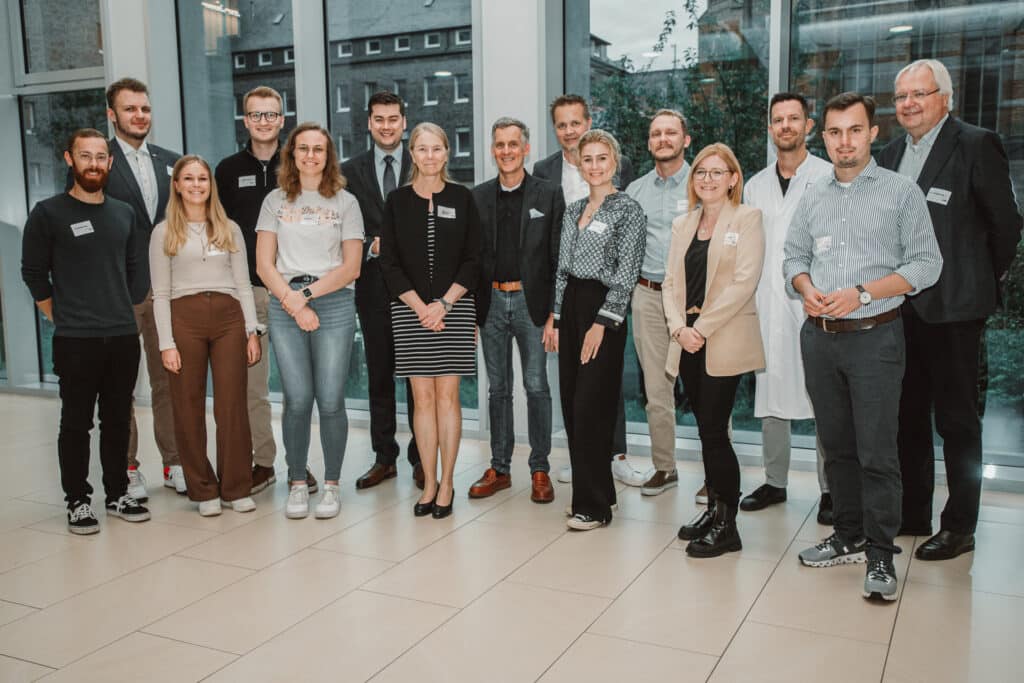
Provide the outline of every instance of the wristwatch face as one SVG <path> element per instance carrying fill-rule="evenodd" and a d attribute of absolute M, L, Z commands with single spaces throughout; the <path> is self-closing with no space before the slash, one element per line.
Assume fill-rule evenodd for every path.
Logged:
<path fill-rule="evenodd" d="M 862 305 L 869 305 L 872 299 L 870 294 L 866 291 L 862 291 L 859 295 L 859 300 Z"/>
<path fill-rule="evenodd" d="M 311 291 L 308 287 L 307 287 L 302 290 L 303 297 L 304 296 L 307 300 L 313 298 L 313 295 Z"/>

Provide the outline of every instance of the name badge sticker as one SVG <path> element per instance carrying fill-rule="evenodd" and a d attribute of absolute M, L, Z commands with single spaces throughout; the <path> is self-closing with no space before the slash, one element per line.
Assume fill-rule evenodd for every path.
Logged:
<path fill-rule="evenodd" d="M 454 208 L 442 206 L 439 205 L 437 208 L 437 217 L 445 219 L 456 219 L 456 211 Z"/>
<path fill-rule="evenodd" d="M 828 252 L 831 250 L 833 242 L 833 237 L 830 235 L 815 238 L 815 243 L 814 252 L 817 254 L 823 254 Z"/>
<path fill-rule="evenodd" d="M 926 201 L 937 203 L 944 206 L 948 204 L 951 197 L 951 192 L 947 190 L 941 189 L 933 186 L 928 192 L 926 196 Z"/>
<path fill-rule="evenodd" d="M 220 249 L 215 246 L 211 245 L 207 251 L 207 256 L 215 256 L 224 255 L 226 252 Z"/>
<path fill-rule="evenodd" d="M 689 208 L 687 199 L 678 199 L 676 205 L 676 211 L 680 213 L 684 213 L 688 212 L 688 208 Z"/>
<path fill-rule="evenodd" d="M 94 229 L 89 219 L 81 222 L 71 224 L 70 227 L 75 237 L 79 237 L 88 234 L 94 233 Z"/>
<path fill-rule="evenodd" d="M 603 234 L 607 228 L 607 224 L 603 222 L 599 221 L 594 221 L 590 223 L 587 229 L 592 231 L 598 234 Z"/>
<path fill-rule="evenodd" d="M 166 166 L 167 175 L 170 177 L 174 176 L 173 175 L 173 166 Z"/>
<path fill-rule="evenodd" d="M 318 216 L 315 214 L 303 214 L 300 221 L 301 225 L 305 225 L 310 226 L 318 224 Z"/>
<path fill-rule="evenodd" d="M 240 176 L 238 179 L 238 188 L 256 187 L 256 175 L 248 175 L 246 176 Z"/>
<path fill-rule="evenodd" d="M 534 208 L 529 209 L 529 215 L 531 219 L 544 217 L 545 214 Z"/>
<path fill-rule="evenodd" d="M 724 246 L 736 246 L 738 243 L 739 234 L 736 232 L 726 232 L 724 236 Z"/>

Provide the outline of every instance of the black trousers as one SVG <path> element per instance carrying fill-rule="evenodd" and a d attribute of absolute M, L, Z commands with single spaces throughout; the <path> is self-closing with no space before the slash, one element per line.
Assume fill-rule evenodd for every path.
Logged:
<path fill-rule="evenodd" d="M 834 504 L 834 530 L 843 541 L 866 536 L 873 552 L 894 552 L 894 540 L 901 523 L 901 483 L 896 441 L 900 394 L 905 364 L 905 348 L 901 320 L 897 318 L 872 329 L 852 332 L 828 333 L 806 321 L 801 329 L 800 337 L 806 387 L 814 409 L 818 434 L 825 456 L 825 469 Z"/>
<path fill-rule="evenodd" d="M 61 483 L 69 509 L 74 505 L 83 502 L 90 503 L 93 490 L 88 481 L 90 453 L 90 433 L 97 404 L 100 424 L 100 453 L 106 502 L 116 501 L 127 489 L 127 457 L 131 416 L 132 395 L 136 380 L 141 352 L 138 335 L 89 338 L 54 336 L 52 349 L 54 372 L 58 376 L 61 407 L 58 447 Z"/>
<path fill-rule="evenodd" d="M 934 451 L 931 414 L 934 406 L 935 428 L 942 438 L 949 496 L 941 517 L 941 529 L 964 534 L 974 534 L 978 519 L 982 482 L 982 427 L 978 412 L 979 348 L 985 320 L 932 324 L 922 321 L 908 301 L 901 307 L 907 350 L 907 362 L 900 405 L 898 443 L 903 489 L 903 524 L 908 530 L 931 526 L 934 486 Z"/>
<path fill-rule="evenodd" d="M 616 329 L 606 328 L 596 357 L 584 365 L 579 360 L 585 334 L 592 327 L 608 289 L 599 281 L 570 278 L 564 294 L 559 324 L 559 362 L 560 396 L 572 467 L 573 514 L 585 514 L 599 520 L 611 521 L 611 506 L 617 501 L 611 470 L 616 417 L 619 409 L 627 331 L 625 324 Z"/>
<path fill-rule="evenodd" d="M 730 506 L 738 506 L 740 495 L 740 472 L 737 458 L 728 434 L 729 424 L 741 376 L 710 376 L 706 369 L 706 344 L 696 353 L 682 352 L 679 369 L 679 375 L 696 419 L 701 443 L 706 486 L 713 496 Z M 688 316 L 687 325 L 692 324 L 697 316 Z"/>
<path fill-rule="evenodd" d="M 395 437 L 397 427 L 396 418 L 395 362 L 389 294 L 386 289 L 378 260 L 372 259 L 363 263 L 360 276 L 356 283 L 355 300 L 366 358 L 370 415 L 371 444 L 378 464 L 391 465 L 396 462 L 400 449 Z M 421 462 L 414 435 L 410 441 L 407 454 L 409 463 L 414 466 Z M 414 403 L 411 387 L 407 379 L 406 394 L 410 429 L 413 423 Z"/>

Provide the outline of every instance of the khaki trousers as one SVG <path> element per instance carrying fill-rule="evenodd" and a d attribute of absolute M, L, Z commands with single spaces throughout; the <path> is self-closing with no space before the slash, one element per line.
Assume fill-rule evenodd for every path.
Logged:
<path fill-rule="evenodd" d="M 276 445 L 271 425 L 272 412 L 269 397 L 270 346 L 269 341 L 269 326 L 266 333 L 260 339 L 262 361 L 248 368 L 247 381 L 247 406 L 253 450 L 253 461 L 256 465 L 273 468 L 276 456 Z M 254 286 L 253 293 L 258 323 L 264 326 L 268 325 L 269 294 L 266 288 Z"/>
<path fill-rule="evenodd" d="M 651 443 L 652 460 L 656 470 L 670 472 L 676 469 L 674 452 L 675 442 L 675 422 L 674 381 L 665 371 L 665 364 L 672 341 L 668 331 L 661 293 L 643 285 L 638 285 L 633 289 L 632 303 L 633 339 L 643 376 L 647 402 L 646 407 Z"/>
<path fill-rule="evenodd" d="M 149 291 L 144 301 L 134 306 L 136 324 L 142 336 L 142 343 L 151 389 L 151 405 L 153 417 L 154 438 L 162 459 L 164 467 L 179 465 L 180 461 L 175 438 L 173 409 L 166 372 L 163 368 L 153 307 L 152 291 Z M 131 418 L 127 465 L 134 468 L 139 466 L 137 457 L 139 436 L 133 405 Z"/>

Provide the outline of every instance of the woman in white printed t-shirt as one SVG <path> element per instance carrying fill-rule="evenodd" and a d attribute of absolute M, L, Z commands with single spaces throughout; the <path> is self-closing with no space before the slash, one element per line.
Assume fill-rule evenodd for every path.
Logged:
<path fill-rule="evenodd" d="M 282 427 L 290 489 L 285 516 L 299 519 L 309 515 L 309 494 L 306 471 L 314 399 L 318 408 L 320 438 L 325 461 L 324 494 L 315 509 L 315 517 L 324 519 L 336 516 L 340 509 L 339 480 L 348 433 L 344 394 L 356 324 L 353 284 L 360 272 L 364 228 L 357 200 L 347 191 L 330 133 L 316 123 L 303 123 L 292 130 L 282 150 L 277 189 L 265 198 L 257 225 L 257 271 L 272 295 L 269 316 L 272 343 L 280 372 L 284 396 Z"/>

